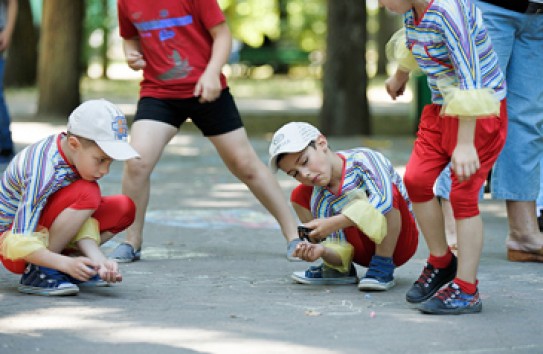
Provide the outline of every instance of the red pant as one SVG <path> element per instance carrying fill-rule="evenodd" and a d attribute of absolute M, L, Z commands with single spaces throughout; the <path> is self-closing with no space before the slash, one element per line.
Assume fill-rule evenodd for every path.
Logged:
<path fill-rule="evenodd" d="M 397 267 L 407 262 L 415 254 L 418 244 L 418 230 L 414 219 L 408 208 L 407 204 L 395 185 L 393 187 L 393 207 L 399 210 L 401 215 L 401 229 L 397 244 L 392 258 Z M 354 247 L 354 253 L 353 262 L 363 266 L 368 267 L 372 257 L 375 253 L 375 243 L 356 227 L 349 227 L 344 230 L 347 241 Z M 300 184 L 291 192 L 291 202 L 295 203 L 309 210 L 310 210 L 310 201 L 313 187 Z"/>
<path fill-rule="evenodd" d="M 79 180 L 61 189 L 50 196 L 39 220 L 39 225 L 49 229 L 55 220 L 61 212 L 68 208 L 79 210 L 96 210 L 91 216 L 99 221 L 100 228 L 100 232 L 110 232 L 114 234 L 118 233 L 130 226 L 134 220 L 136 208 L 132 200 L 128 197 L 124 195 L 118 195 L 102 197 L 99 186 L 96 182 L 91 182 L 84 180 Z M 7 269 L 15 273 L 19 274 L 23 273 L 26 263 L 23 259 L 14 261 L 0 257 Z"/>
<path fill-rule="evenodd" d="M 412 154 L 406 168 L 404 180 L 410 199 L 417 203 L 427 202 L 434 197 L 433 186 L 440 173 L 450 161 L 457 142 L 458 127 L 459 119 L 452 117 L 441 117 L 440 113 L 442 106 L 431 104 L 424 107 Z M 500 117 L 493 116 L 488 118 L 477 119 L 474 142 L 479 157 L 480 169 L 466 181 L 460 183 L 454 173 L 450 174 L 452 181 L 450 199 L 454 211 L 454 215 L 456 219 L 472 217 L 479 214 L 478 204 L 479 192 L 500 152 L 505 143 L 507 128 L 507 120 L 506 103 L 503 99 L 500 108 Z"/>

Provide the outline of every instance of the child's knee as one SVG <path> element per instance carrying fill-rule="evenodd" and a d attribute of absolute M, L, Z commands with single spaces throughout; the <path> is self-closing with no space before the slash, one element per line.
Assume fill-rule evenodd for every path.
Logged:
<path fill-rule="evenodd" d="M 96 210 L 99 206 L 101 202 L 101 193 L 99 185 L 95 182 L 92 182 L 84 180 L 79 180 L 70 185 L 71 189 L 77 191 L 77 196 L 76 201 L 69 207 L 76 209 L 87 209 Z"/>
<path fill-rule="evenodd" d="M 136 212 L 136 208 L 135 204 L 131 198 L 125 195 L 117 195 L 115 200 L 116 206 L 116 212 L 118 216 L 118 219 L 113 228 L 106 231 L 116 234 L 124 230 L 130 226 L 134 221 Z"/>
<path fill-rule="evenodd" d="M 416 172 L 409 172 L 412 170 L 407 170 L 403 179 L 406 188 L 409 196 L 412 202 L 420 203 L 421 202 L 426 202 L 434 197 L 433 188 L 433 182 L 429 181 L 424 175 Z"/>

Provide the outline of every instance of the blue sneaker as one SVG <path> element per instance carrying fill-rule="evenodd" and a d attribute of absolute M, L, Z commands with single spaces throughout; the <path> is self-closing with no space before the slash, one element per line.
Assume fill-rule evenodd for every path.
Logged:
<path fill-rule="evenodd" d="M 472 295 L 462 292 L 457 284 L 451 281 L 449 284 L 438 291 L 433 297 L 419 305 L 418 309 L 423 313 L 432 314 L 462 314 L 477 313 L 482 311 L 482 302 L 481 302 L 478 290 Z"/>
<path fill-rule="evenodd" d="M 296 272 L 292 273 L 291 278 L 298 283 L 312 285 L 334 285 L 357 284 L 358 279 L 355 267 L 351 263 L 351 267 L 350 271 L 343 273 L 338 271 L 323 264 L 316 266 L 312 266 L 304 272 Z"/>
<path fill-rule="evenodd" d="M 134 262 L 140 260 L 141 256 L 141 250 L 135 250 L 132 245 L 125 242 L 118 245 L 114 251 L 109 255 L 109 258 L 114 260 L 120 263 L 127 263 Z"/>
<path fill-rule="evenodd" d="M 28 264 L 24 274 L 22 275 L 18 289 L 22 293 L 46 296 L 53 296 L 74 295 L 79 292 L 79 288 L 69 280 L 67 275 L 57 270 L 39 266 L 32 264 Z"/>
<path fill-rule="evenodd" d="M 392 258 L 373 255 L 366 274 L 360 281 L 358 285 L 359 290 L 366 291 L 387 291 L 395 285 L 393 274 L 395 267 Z"/>

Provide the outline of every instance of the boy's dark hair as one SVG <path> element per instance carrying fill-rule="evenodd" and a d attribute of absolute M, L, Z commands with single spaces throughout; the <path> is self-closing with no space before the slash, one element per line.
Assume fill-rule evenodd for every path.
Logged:
<path fill-rule="evenodd" d="M 282 153 L 278 155 L 276 159 L 276 166 L 278 167 L 281 160 L 287 153 Z M 316 146 L 316 141 L 314 140 L 312 140 L 305 148 L 301 150 L 301 151 L 305 149 L 310 146 L 314 148 L 315 150 Z"/>

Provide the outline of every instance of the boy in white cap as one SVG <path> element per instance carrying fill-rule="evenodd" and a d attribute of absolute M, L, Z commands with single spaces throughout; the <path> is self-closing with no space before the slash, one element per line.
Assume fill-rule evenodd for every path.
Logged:
<path fill-rule="evenodd" d="M 117 263 L 106 258 L 98 246 L 133 223 L 135 213 L 135 205 L 129 197 L 122 195 L 102 196 L 97 181 L 108 173 L 112 160 L 126 160 L 140 156 L 127 142 L 128 129 L 125 117 L 119 109 L 111 103 L 103 99 L 84 102 L 70 114 L 66 133 L 55 134 L 29 146 L 16 155 L 3 173 L 0 184 L 0 259 L 7 269 L 18 274 L 23 273 L 18 290 L 24 293 L 52 296 L 77 294 L 80 286 L 105 286 L 122 280 Z"/>
<path fill-rule="evenodd" d="M 322 259 L 324 264 L 310 267 L 306 272 L 294 272 L 292 278 L 299 283 L 310 284 L 347 284 L 358 283 L 359 290 L 387 290 L 394 286 L 394 269 L 408 261 L 415 253 L 418 243 L 418 232 L 411 209 L 411 205 L 401 178 L 388 160 L 381 153 L 365 148 L 356 148 L 335 153 L 330 149 L 326 137 L 309 123 L 292 122 L 283 126 L 274 134 L 269 150 L 270 155 L 269 166 L 275 172 L 280 169 L 301 183 L 291 194 L 291 202 L 299 218 L 307 229 L 309 242 L 301 242 L 293 255 L 310 262 Z M 359 282 L 353 262 L 368 268 L 365 275 Z"/>

